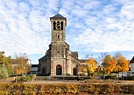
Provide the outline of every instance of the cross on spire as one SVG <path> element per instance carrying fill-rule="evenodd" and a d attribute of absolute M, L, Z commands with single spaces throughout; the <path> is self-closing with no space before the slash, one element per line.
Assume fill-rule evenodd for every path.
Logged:
<path fill-rule="evenodd" d="M 59 12 L 60 6 L 59 2 L 57 7 L 58 9 L 58 14 Z"/>

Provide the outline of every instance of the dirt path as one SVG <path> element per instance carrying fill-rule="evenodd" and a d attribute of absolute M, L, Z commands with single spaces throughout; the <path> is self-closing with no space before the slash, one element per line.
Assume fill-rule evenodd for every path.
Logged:
<path fill-rule="evenodd" d="M 94 84 L 125 84 L 125 85 L 129 84 L 134 85 L 134 81 L 126 81 L 124 80 L 125 81 L 119 80 L 113 80 L 109 81 L 105 80 L 106 81 L 100 80 L 92 80 L 88 81 L 84 80 L 54 80 L 56 81 L 52 80 L 54 81 L 50 80 L 32 80 L 34 81 L 22 82 L 25 84 L 81 84 L 85 83 Z M 13 79 L 8 79 L 4 80 L 2 81 L 1 79 L 0 82 L 1 83 L 12 83 Z"/>

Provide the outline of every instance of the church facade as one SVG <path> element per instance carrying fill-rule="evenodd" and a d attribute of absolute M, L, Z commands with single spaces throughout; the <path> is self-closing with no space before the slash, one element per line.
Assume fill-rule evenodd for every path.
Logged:
<path fill-rule="evenodd" d="M 48 76 L 64 75 L 68 74 L 71 75 L 77 75 L 77 68 L 80 63 L 80 60 L 78 58 L 78 52 L 72 52 L 69 47 L 69 46 L 66 42 L 65 38 L 66 34 L 66 31 L 67 19 L 58 13 L 58 14 L 52 17 L 50 17 L 51 25 L 51 44 L 49 45 L 49 49 L 47 50 L 45 55 L 39 59 L 38 72 L 39 75 L 50 75 Z"/>

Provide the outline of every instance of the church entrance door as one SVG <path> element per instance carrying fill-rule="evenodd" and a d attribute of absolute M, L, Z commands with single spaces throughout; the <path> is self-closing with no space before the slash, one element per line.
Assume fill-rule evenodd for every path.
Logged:
<path fill-rule="evenodd" d="M 56 68 L 56 75 L 62 75 L 62 66 L 61 65 L 57 65 Z"/>

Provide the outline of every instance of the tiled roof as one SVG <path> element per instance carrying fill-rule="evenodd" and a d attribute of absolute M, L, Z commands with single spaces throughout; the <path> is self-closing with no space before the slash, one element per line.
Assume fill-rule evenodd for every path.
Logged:
<path fill-rule="evenodd" d="M 130 61 L 130 63 L 134 63 L 134 55 L 133 57 Z"/>
<path fill-rule="evenodd" d="M 16 64 L 17 59 L 12 59 L 12 64 Z M 30 59 L 23 59 L 24 63 L 28 63 L 26 62 Z"/>
<path fill-rule="evenodd" d="M 87 60 L 88 59 L 79 59 L 81 63 L 85 63 Z"/>

